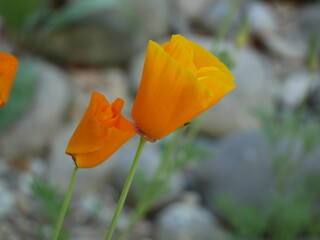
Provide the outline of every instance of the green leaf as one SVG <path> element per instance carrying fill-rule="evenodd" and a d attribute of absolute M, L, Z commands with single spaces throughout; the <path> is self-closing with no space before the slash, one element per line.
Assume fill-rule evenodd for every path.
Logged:
<path fill-rule="evenodd" d="M 299 192 L 295 192 L 287 196 L 279 195 L 274 198 L 272 204 L 271 212 L 270 223 L 272 236 L 276 239 L 289 240 L 294 239 L 305 231 L 310 224 L 313 224 L 311 204 L 311 200 L 309 196 L 305 196 Z"/>
<path fill-rule="evenodd" d="M 315 71 L 315 70 L 319 69 L 319 49 L 317 35 L 314 33 L 313 33 L 310 38 L 309 42 L 309 46 L 308 63 L 309 68 L 311 71 Z"/>
<path fill-rule="evenodd" d="M 2 17 L 6 25 L 10 28 L 15 31 L 18 31 L 23 28 L 24 25 L 33 14 L 39 10 L 42 5 L 43 1 L 39 0 L 23 0 L 25 1 L 17 0 L 1 0 L 0 3 L 0 14 Z"/>
<path fill-rule="evenodd" d="M 235 65 L 235 60 L 234 60 L 229 52 L 225 50 L 220 51 L 217 55 L 217 56 L 220 60 L 222 62 L 230 69 L 234 68 L 236 64 Z"/>
<path fill-rule="evenodd" d="M 41 204 L 43 212 L 50 218 L 50 220 L 54 222 L 57 218 L 59 213 L 60 207 L 61 209 L 63 199 L 62 197 L 51 184 L 44 179 L 40 178 L 38 178 L 33 181 L 31 185 L 31 188 L 33 192 L 37 197 Z"/>
<path fill-rule="evenodd" d="M 215 202 L 219 208 L 228 220 L 230 224 L 233 229 L 235 234 L 238 237 L 235 239 L 259 239 L 266 232 L 267 228 L 267 219 L 264 215 L 259 209 L 252 206 L 248 206 L 240 205 L 230 197 L 221 195 L 216 197 Z"/>

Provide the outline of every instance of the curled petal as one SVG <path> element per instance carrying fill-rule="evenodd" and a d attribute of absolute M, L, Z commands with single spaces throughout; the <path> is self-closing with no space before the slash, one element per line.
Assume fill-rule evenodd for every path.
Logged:
<path fill-rule="evenodd" d="M 72 156 L 76 164 L 80 168 L 85 168 L 94 167 L 102 163 L 107 159 L 135 134 L 133 123 L 124 118 L 121 113 L 124 102 L 122 99 L 118 99 L 111 105 L 104 96 L 94 91 L 89 106 L 86 112 L 70 140 L 66 150 L 66 153 Z"/>

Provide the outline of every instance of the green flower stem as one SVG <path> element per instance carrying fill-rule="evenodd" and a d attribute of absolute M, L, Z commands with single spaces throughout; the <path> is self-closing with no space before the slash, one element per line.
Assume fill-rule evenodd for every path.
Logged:
<path fill-rule="evenodd" d="M 117 240 L 122 240 L 126 239 L 128 235 L 137 222 L 143 217 L 155 200 L 152 196 L 153 196 L 152 192 L 154 187 L 154 183 L 157 183 L 161 177 L 167 178 L 170 173 L 166 170 L 170 169 L 169 167 L 170 161 L 170 157 L 172 156 L 178 145 L 185 128 L 186 127 L 182 127 L 175 131 L 173 136 L 167 144 L 165 148 L 160 162 L 155 173 L 149 183 L 145 186 L 146 190 L 144 194 L 140 199 L 141 199 L 138 204 L 126 227 Z M 167 176 L 162 176 L 164 172 Z"/>
<path fill-rule="evenodd" d="M 68 190 L 63 203 L 62 207 L 60 211 L 59 216 L 54 232 L 52 240 L 57 240 L 59 236 L 62 225 L 69 205 L 72 194 L 73 189 L 77 173 L 79 167 L 75 166 L 71 179 L 69 185 Z"/>
<path fill-rule="evenodd" d="M 143 148 L 145 144 L 146 140 L 141 136 L 139 145 L 137 149 L 136 154 L 134 159 L 130 170 L 124 186 L 115 212 L 110 226 L 107 234 L 105 240 L 111 240 L 114 231 L 119 217 L 124 204 L 128 193 L 135 174 L 138 165 L 142 152 Z"/>

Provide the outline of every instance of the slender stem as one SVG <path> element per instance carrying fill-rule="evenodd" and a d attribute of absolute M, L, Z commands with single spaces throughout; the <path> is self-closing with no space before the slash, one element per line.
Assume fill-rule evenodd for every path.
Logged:
<path fill-rule="evenodd" d="M 223 20 L 222 25 L 217 34 L 216 38 L 214 39 L 213 46 L 213 50 L 216 50 L 223 39 L 226 36 L 227 32 L 230 28 L 232 21 L 234 18 L 236 12 L 240 5 L 241 0 L 234 0 L 227 14 Z"/>
<path fill-rule="evenodd" d="M 168 166 L 170 162 L 170 158 L 173 154 L 176 149 L 182 134 L 183 134 L 185 127 L 181 127 L 173 133 L 174 135 L 166 145 L 159 164 L 156 171 L 149 183 L 145 186 L 146 190 L 140 199 L 136 208 L 132 216 L 130 217 L 129 222 L 124 230 L 121 234 L 116 240 L 124 240 L 135 225 L 145 214 L 154 202 L 156 195 L 152 194 L 155 185 L 154 184 L 158 182 L 161 177 L 167 179 L 170 175 L 170 171 L 171 167 Z M 162 176 L 164 172 L 167 175 Z"/>
<path fill-rule="evenodd" d="M 107 240 L 111 240 L 114 231 L 119 217 L 124 204 L 128 193 L 135 174 L 138 165 L 142 152 L 144 146 L 146 141 L 143 137 L 140 137 L 140 142 L 136 152 L 135 158 L 134 159 L 130 170 L 124 186 L 115 212 L 112 221 L 105 239 Z"/>
<path fill-rule="evenodd" d="M 65 197 L 62 207 L 60 211 L 59 216 L 54 232 L 52 240 L 57 240 L 59 236 L 62 225 L 69 205 L 72 194 L 73 189 L 77 173 L 79 167 L 75 166 L 71 179 L 69 185 L 68 190 Z"/>

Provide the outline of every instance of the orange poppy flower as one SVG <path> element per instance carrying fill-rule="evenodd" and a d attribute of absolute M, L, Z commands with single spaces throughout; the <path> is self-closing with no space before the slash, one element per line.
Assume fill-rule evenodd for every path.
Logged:
<path fill-rule="evenodd" d="M 89 168 L 94 167 L 104 162 L 126 142 L 136 134 L 133 123 L 123 117 L 121 110 L 124 104 L 124 100 L 117 98 L 111 105 L 103 95 L 97 92 L 93 92 L 89 106 L 85 114 L 74 133 L 67 147 L 66 152 L 67 154 L 72 156 L 76 164 L 80 168 Z"/>
<path fill-rule="evenodd" d="M 150 40 L 146 56 L 142 78 L 133 108 L 132 113 L 133 118 L 140 134 L 154 140 L 165 137 L 215 104 L 236 86 L 233 82 L 234 78 L 228 68 L 214 56 L 202 47 L 187 39 L 180 35 L 173 35 L 170 41 L 161 46 Z"/>
<path fill-rule="evenodd" d="M 0 53 L 0 107 L 3 107 L 7 102 L 9 98 L 11 89 L 13 84 L 17 69 L 18 65 L 18 61 L 16 57 L 7 53 Z"/>

